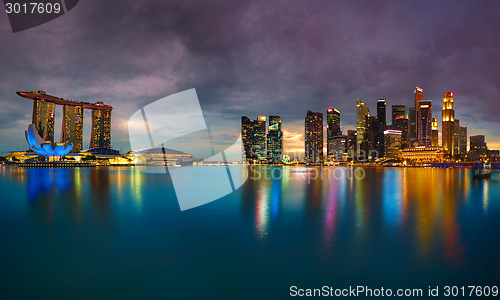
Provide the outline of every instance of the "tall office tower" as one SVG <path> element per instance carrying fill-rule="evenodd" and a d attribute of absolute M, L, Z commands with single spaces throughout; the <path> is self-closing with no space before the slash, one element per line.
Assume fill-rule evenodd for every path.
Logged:
<path fill-rule="evenodd" d="M 401 139 L 401 148 L 404 149 L 409 147 L 408 140 L 408 125 L 409 127 L 408 117 L 405 115 L 401 116 L 397 116 L 395 122 L 392 127 L 393 130 L 397 130 L 402 132 Z"/>
<path fill-rule="evenodd" d="M 327 111 L 327 155 L 331 155 L 333 152 L 333 148 L 330 147 L 333 138 L 342 134 L 340 124 L 340 111 L 336 109 L 330 108 Z"/>
<path fill-rule="evenodd" d="M 438 140 L 438 123 L 437 118 L 432 118 L 432 131 L 431 146 L 433 147 L 437 147 L 439 143 Z"/>
<path fill-rule="evenodd" d="M 33 110 L 32 123 L 35 124 L 37 130 L 40 137 L 46 141 L 54 142 L 54 124 L 55 106 L 54 102 L 47 101 L 39 99 L 35 99 L 33 103 Z"/>
<path fill-rule="evenodd" d="M 367 128 L 366 120 L 369 115 L 369 109 L 367 105 L 361 100 L 357 99 L 356 111 L 357 113 L 357 138 L 356 143 L 357 157 L 360 157 L 361 150 L 362 148 L 361 146 L 364 141 L 364 138 L 365 132 Z"/>
<path fill-rule="evenodd" d="M 414 91 L 414 95 L 415 119 L 416 120 L 415 127 L 415 142 L 419 142 L 419 138 L 418 133 L 419 135 L 418 124 L 418 118 L 419 102 L 423 100 L 423 89 L 419 87 L 416 87 Z"/>
<path fill-rule="evenodd" d="M 459 119 L 455 119 L 454 121 L 453 128 L 453 150 L 454 156 L 460 155 L 461 153 L 459 152 L 460 146 L 460 123 Z"/>
<path fill-rule="evenodd" d="M 386 146 L 385 150 L 384 157 L 389 158 L 397 158 L 399 154 L 399 150 L 400 150 L 402 146 L 401 147 L 402 132 L 398 130 L 385 130 L 384 133 L 384 137 Z"/>
<path fill-rule="evenodd" d="M 356 130 L 348 130 L 347 133 L 347 152 L 350 157 L 354 157 L 356 155 L 357 151 L 357 141 L 356 143 L 357 138 L 357 134 Z"/>
<path fill-rule="evenodd" d="M 92 131 L 91 135 L 90 148 L 111 148 L 111 110 L 92 109 Z M 102 102 L 98 102 L 98 104 L 102 104 Z"/>
<path fill-rule="evenodd" d="M 467 153 L 467 127 L 465 126 L 460 126 L 460 144 L 459 151 L 462 156 L 466 155 Z"/>
<path fill-rule="evenodd" d="M 253 154 L 253 141 L 254 137 L 253 132 L 253 121 L 252 121 L 246 116 L 242 116 L 241 132 L 242 140 L 242 158 L 243 160 L 247 160 L 249 161 L 254 159 L 255 157 Z"/>
<path fill-rule="evenodd" d="M 400 116 L 406 116 L 405 105 L 392 105 L 392 121 L 391 125 L 394 126 L 396 122 L 397 117 Z M 393 128 L 391 129 L 395 129 L 397 128 Z"/>
<path fill-rule="evenodd" d="M 382 137 L 380 134 L 380 126 L 377 117 L 373 116 L 367 116 L 366 121 L 367 127 L 364 136 L 364 140 L 361 146 L 363 151 L 364 150 L 366 154 L 370 156 L 369 159 L 373 159 L 375 158 L 382 157 L 383 152 L 378 152 L 377 157 L 372 156 L 374 150 L 379 151 L 380 147 L 381 140 L 383 137 L 383 130 L 382 133 Z"/>
<path fill-rule="evenodd" d="M 266 116 L 258 116 L 256 120 L 253 123 L 253 149 L 254 155 L 256 160 L 261 161 L 265 161 L 267 157 L 266 152 Z"/>
<path fill-rule="evenodd" d="M 432 143 L 432 104 L 431 100 L 419 100 L 418 115 L 418 120 L 417 124 L 418 132 L 418 141 L 419 145 L 422 145 L 426 147 L 431 147 Z"/>
<path fill-rule="evenodd" d="M 453 92 L 445 92 L 443 99 L 442 122 L 442 145 L 447 154 L 454 156 L 454 124 L 455 118 L 454 107 Z"/>
<path fill-rule="evenodd" d="M 473 159 L 479 159 L 480 157 L 488 154 L 488 150 L 484 135 L 478 135 L 474 136 L 470 136 L 470 147 L 469 156 Z"/>
<path fill-rule="evenodd" d="M 379 99 L 377 102 L 377 117 L 379 124 L 382 127 L 386 125 L 386 103 L 385 99 Z"/>
<path fill-rule="evenodd" d="M 269 116 L 269 124 L 267 138 L 267 158 L 268 162 L 275 163 L 283 163 L 283 137 L 281 117 L 279 116 Z"/>
<path fill-rule="evenodd" d="M 347 154 L 348 148 L 348 140 L 347 135 L 338 135 L 334 137 L 333 137 L 329 140 L 328 141 L 328 147 L 333 151 L 328 155 L 336 161 L 344 161 L 344 155 Z"/>
<path fill-rule="evenodd" d="M 454 130 L 453 134 L 454 152 L 455 157 L 459 156 L 464 157 L 467 153 L 467 127 L 465 127 L 461 126 L 459 120 L 455 118 L 454 126 Z"/>
<path fill-rule="evenodd" d="M 305 118 L 305 153 L 306 163 L 311 164 L 321 164 L 323 161 L 323 114 L 318 112 L 311 112 L 309 109 Z"/>
<path fill-rule="evenodd" d="M 377 108 L 378 130 L 377 134 L 378 142 L 378 146 L 379 156 L 381 157 L 384 153 L 385 152 L 384 147 L 385 143 L 384 134 L 383 132 L 387 129 L 386 112 L 386 103 L 385 99 L 379 99 L 377 102 Z"/>
<path fill-rule="evenodd" d="M 66 105 L 63 106 L 63 124 L 62 129 L 61 142 L 71 144 L 73 145 L 72 152 L 77 153 L 82 150 L 83 128 L 83 106 Z"/>
<path fill-rule="evenodd" d="M 410 147 L 414 147 L 416 142 L 417 142 L 416 135 L 417 122 L 416 115 L 416 111 L 417 111 L 415 107 L 413 107 L 409 109 L 409 120 L 408 139 L 409 145 Z"/>

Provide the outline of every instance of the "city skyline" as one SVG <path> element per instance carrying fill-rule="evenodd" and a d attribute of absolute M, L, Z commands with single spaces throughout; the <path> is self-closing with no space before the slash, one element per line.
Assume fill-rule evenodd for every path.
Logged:
<path fill-rule="evenodd" d="M 304 151 L 294 150 L 292 155 L 297 159 L 296 152 L 304 152 L 304 160 L 308 163 L 318 164 L 323 161 L 323 157 L 335 160 L 342 160 L 342 156 L 361 157 L 376 150 L 379 158 L 397 158 L 396 149 L 415 148 L 428 148 L 431 152 L 436 151 L 448 159 L 463 160 L 468 156 L 477 158 L 477 155 L 493 155 L 499 151 L 486 146 L 484 135 L 468 135 L 468 126 L 460 126 L 460 120 L 455 118 L 453 92 L 444 92 L 443 101 L 443 107 L 442 132 L 439 131 L 438 118 L 433 116 L 431 100 L 423 98 L 423 88 L 415 87 L 415 104 L 418 108 L 412 107 L 406 114 L 405 105 L 393 104 L 391 113 L 392 124 L 387 124 L 387 104 L 385 99 L 378 99 L 376 109 L 376 116 L 371 115 L 369 108 L 361 99 L 356 99 L 356 107 L 357 121 L 356 130 L 343 131 L 339 110 L 331 108 L 326 109 L 326 119 L 323 123 L 323 113 L 308 110 L 305 119 Z M 246 131 L 250 121 L 246 116 L 242 116 L 241 131 L 243 139 L 243 145 L 247 145 Z M 415 122 L 411 130 L 415 130 L 413 137 L 408 134 L 410 122 L 407 115 L 412 115 Z M 243 157 L 252 158 L 247 146 L 242 146 Z M 478 138 L 482 138 L 482 146 L 478 149 L 472 142 Z M 285 150 L 280 153 L 289 155 L 290 151 Z M 350 136 L 353 132 L 355 143 L 353 143 Z M 353 145 L 356 150 L 355 154 L 351 152 Z M 258 119 L 262 118 L 266 120 L 264 116 L 259 116 Z M 471 145 L 468 147 L 469 137 Z M 281 132 L 281 117 L 279 117 L 280 123 Z M 323 145 L 321 150 L 319 144 Z M 411 144 L 411 139 L 415 140 Z"/>
<path fill-rule="evenodd" d="M 324 113 L 326 108 L 332 107 L 341 110 L 343 133 L 356 128 L 356 114 L 351 102 L 361 98 L 373 111 L 378 99 L 386 99 L 388 112 L 392 104 L 404 104 L 408 110 L 414 103 L 413 90 L 416 85 L 424 89 L 424 98 L 433 100 L 433 117 L 441 118 L 442 93 L 449 90 L 455 92 L 457 117 L 468 129 L 468 135 L 485 135 L 489 146 L 494 149 L 500 148 L 499 109 L 495 104 L 500 87 L 495 80 L 500 69 L 497 57 L 500 46 L 494 29 L 500 27 L 498 15 L 500 4 L 492 1 L 459 2 L 455 1 L 408 3 L 375 1 L 355 3 L 320 1 L 303 6 L 296 3 L 254 3 L 246 2 L 188 3 L 135 3 L 123 1 L 101 5 L 102 10 L 83 2 L 62 18 L 13 35 L 8 26 L 1 26 L 0 35 L 9 47 L 3 49 L 2 82 L 0 86 L 0 135 L 4 141 L 0 147 L 3 156 L 9 151 L 26 148 L 22 135 L 31 117 L 25 110 L 24 104 L 14 100 L 16 90 L 33 90 L 44 89 L 52 93 L 86 101 L 101 100 L 114 106 L 111 144 L 115 149 L 130 150 L 126 125 L 131 113 L 161 97 L 194 87 L 199 91 L 201 106 L 217 142 L 229 144 L 237 138 L 241 115 L 278 115 L 282 117 L 283 135 L 285 152 L 303 149 L 303 116 L 307 109 Z M 117 8 L 128 10 L 118 21 Z M 0 22 L 8 23 L 6 14 L 0 14 Z M 202 19 L 197 12 L 206 11 Z M 88 148 L 88 142 L 84 141 L 82 148 Z M 56 136 L 61 127 L 55 126 Z"/>

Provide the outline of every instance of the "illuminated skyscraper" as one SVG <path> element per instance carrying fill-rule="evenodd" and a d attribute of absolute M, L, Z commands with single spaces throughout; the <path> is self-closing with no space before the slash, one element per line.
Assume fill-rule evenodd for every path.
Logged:
<path fill-rule="evenodd" d="M 418 132 L 418 144 L 427 147 L 431 147 L 432 143 L 432 104 L 431 100 L 422 100 L 417 103 L 419 103 L 417 116 L 418 116 L 417 124 Z"/>
<path fill-rule="evenodd" d="M 377 142 L 378 146 L 379 156 L 383 155 L 385 151 L 384 148 L 385 143 L 384 134 L 383 132 L 387 129 L 386 110 L 386 103 L 385 99 L 379 99 L 377 103 L 377 115 L 378 123 Z"/>
<path fill-rule="evenodd" d="M 408 120 L 409 123 L 408 136 L 409 147 L 414 147 L 417 142 L 416 137 L 417 120 L 416 117 L 416 109 L 417 108 L 413 107 L 409 109 Z"/>
<path fill-rule="evenodd" d="M 332 151 L 328 153 L 330 157 L 329 158 L 329 159 L 337 161 L 344 161 L 344 157 L 347 153 L 348 139 L 346 135 L 338 135 L 334 137 L 333 137 L 329 140 L 328 141 L 328 148 Z"/>
<path fill-rule="evenodd" d="M 377 117 L 379 124 L 382 127 L 386 125 L 386 103 L 385 99 L 379 99 L 377 103 Z"/>
<path fill-rule="evenodd" d="M 111 148 L 111 110 L 92 109 L 92 129 L 90 145 L 89 149 L 96 148 Z M 97 104 L 102 104 L 102 102 L 98 102 Z"/>
<path fill-rule="evenodd" d="M 362 149 L 367 156 L 363 158 L 363 152 L 359 158 L 359 159 L 363 160 L 365 158 L 371 159 L 375 159 L 379 157 L 382 157 L 384 152 L 381 152 L 380 144 L 384 142 L 381 141 L 384 139 L 383 133 L 383 129 L 381 132 L 381 126 L 379 125 L 378 118 L 374 116 L 366 116 L 366 128 L 361 146 Z"/>
<path fill-rule="evenodd" d="M 391 125 L 394 126 L 396 122 L 397 117 L 400 116 L 406 116 L 405 105 L 392 105 L 392 120 Z M 395 129 L 397 128 L 392 128 Z"/>
<path fill-rule="evenodd" d="M 283 159 L 283 137 L 281 117 L 277 116 L 269 116 L 269 124 L 267 138 L 267 158 L 268 162 L 275 163 L 282 163 Z"/>
<path fill-rule="evenodd" d="M 455 157 L 459 156 L 462 157 L 466 155 L 467 143 L 467 127 L 464 127 L 460 125 L 460 121 L 457 119 L 455 119 L 453 133 L 454 156 Z"/>
<path fill-rule="evenodd" d="M 401 115 L 396 117 L 395 123 L 393 123 L 392 129 L 395 130 L 401 131 L 401 148 L 403 149 L 409 147 L 408 138 L 408 125 L 409 127 L 408 117 L 405 115 Z"/>
<path fill-rule="evenodd" d="M 322 113 L 316 112 L 311 112 L 309 109 L 305 118 L 305 159 L 308 164 L 321 164 L 323 161 L 323 117 Z"/>
<path fill-rule="evenodd" d="M 54 125 L 55 105 L 53 102 L 47 101 L 40 99 L 35 99 L 33 103 L 33 110 L 32 123 L 35 124 L 37 130 L 40 137 L 46 141 L 54 142 Z"/>
<path fill-rule="evenodd" d="M 332 143 L 333 138 L 342 134 L 341 130 L 340 121 L 340 111 L 336 109 L 330 108 L 327 111 L 327 155 L 328 155 L 332 154 L 334 150 L 330 145 L 334 145 Z"/>
<path fill-rule="evenodd" d="M 253 160 L 254 158 L 252 150 L 253 144 L 253 121 L 252 121 L 246 116 L 242 116 L 241 134 L 242 138 L 242 156 L 243 160 Z"/>
<path fill-rule="evenodd" d="M 92 103 L 86 102 L 78 102 L 47 94 L 45 91 L 40 90 L 36 92 L 17 91 L 17 94 L 24 98 L 30 99 L 34 101 L 33 114 L 33 122 L 36 126 L 39 135 L 47 141 L 54 142 L 54 129 L 55 105 L 63 105 L 63 112 L 61 136 L 61 141 L 72 145 L 72 151 L 77 152 L 82 149 L 84 109 L 88 109 L 92 110 L 92 127 L 90 141 L 90 148 L 111 148 L 111 116 L 112 106 L 104 104 L 103 102 Z"/>
<path fill-rule="evenodd" d="M 253 143 L 253 147 L 255 158 L 260 161 L 265 161 L 267 157 L 266 152 L 266 116 L 258 116 L 257 120 L 253 121 L 253 137 L 254 135 Z"/>
<path fill-rule="evenodd" d="M 484 135 L 477 135 L 475 136 L 470 136 L 470 146 L 469 157 L 473 159 L 480 159 L 480 158 L 485 156 L 488 154 L 488 150 Z"/>
<path fill-rule="evenodd" d="M 386 144 L 385 150 L 385 152 L 384 156 L 388 158 L 397 158 L 399 154 L 399 150 L 401 149 L 401 142 L 402 132 L 398 130 L 385 130 L 384 132 L 385 146 Z"/>
<path fill-rule="evenodd" d="M 418 137 L 419 131 L 418 127 L 419 125 L 418 118 L 419 102 L 423 100 L 423 89 L 419 87 L 416 87 L 414 91 L 414 97 L 415 117 L 415 131 L 414 136 L 415 138 L 415 142 L 419 142 L 419 135 Z"/>
<path fill-rule="evenodd" d="M 357 150 L 356 152 L 357 146 L 357 134 L 356 130 L 348 130 L 347 133 L 347 152 L 350 157 L 354 157 L 355 154 L 356 156 Z"/>
<path fill-rule="evenodd" d="M 357 156 L 359 157 L 361 153 L 361 146 L 362 144 L 365 140 L 365 133 L 367 128 L 367 124 L 366 122 L 367 118 L 369 115 L 369 108 L 362 100 L 358 99 L 357 100 L 356 110 L 357 114 L 357 141 L 356 139 L 357 148 L 356 146 L 357 152 Z"/>
<path fill-rule="evenodd" d="M 460 126 L 460 139 L 459 153 L 463 156 L 467 154 L 467 127 L 465 126 Z"/>
<path fill-rule="evenodd" d="M 434 147 L 438 147 L 439 142 L 438 139 L 438 123 L 437 118 L 432 118 L 432 135 L 431 146 Z"/>
<path fill-rule="evenodd" d="M 63 123 L 61 139 L 61 143 L 67 143 L 73 145 L 72 152 L 77 153 L 82 150 L 83 128 L 83 106 L 65 105 L 63 107 Z"/>
<path fill-rule="evenodd" d="M 454 156 L 454 124 L 455 118 L 454 107 L 453 92 L 445 92 L 443 100 L 442 121 L 442 145 L 447 154 Z"/>

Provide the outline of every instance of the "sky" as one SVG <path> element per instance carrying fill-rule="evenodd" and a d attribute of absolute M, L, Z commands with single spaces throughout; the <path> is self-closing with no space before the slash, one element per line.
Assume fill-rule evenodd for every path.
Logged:
<path fill-rule="evenodd" d="M 92 102 L 101 101 L 114 107 L 112 115 L 112 146 L 123 152 L 130 150 L 128 120 L 136 111 L 160 98 L 190 89 L 195 88 L 208 126 L 216 143 L 231 144 L 238 137 L 242 114 L 254 119 L 259 115 L 281 115 L 285 134 L 285 151 L 303 151 L 304 118 L 308 109 L 325 113 L 328 107 L 340 109 L 343 131 L 355 128 L 356 98 L 362 99 L 375 114 L 377 99 L 386 99 L 389 121 L 391 104 L 404 104 L 411 108 L 415 86 L 423 87 L 425 99 L 433 100 L 433 117 L 438 117 L 440 130 L 443 92 L 454 91 L 455 116 L 463 126 L 467 126 L 469 135 L 484 134 L 490 149 L 500 149 L 500 1 L 333 1 L 329 0 L 299 1 L 188 1 L 84 0 L 63 16 L 28 30 L 12 33 L 6 13 L 0 13 L 0 156 L 12 151 L 28 149 L 23 133 L 31 122 L 32 102 L 16 95 L 19 90 L 31 91 L 44 90 L 48 93 L 68 99 Z M 90 115 L 87 111 L 85 122 L 84 147 L 89 143 Z M 56 134 L 60 133 L 60 121 L 56 121 Z M 56 118 L 63 115 L 56 109 Z"/>

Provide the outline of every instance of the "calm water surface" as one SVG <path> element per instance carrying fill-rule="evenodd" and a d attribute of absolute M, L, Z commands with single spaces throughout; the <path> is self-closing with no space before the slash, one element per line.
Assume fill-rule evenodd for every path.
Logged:
<path fill-rule="evenodd" d="M 0 297 L 87 299 L 92 298 L 245 299 L 276 299 L 288 297 L 290 285 L 308 288 L 320 288 L 323 284 L 343 288 L 352 285 L 368 285 L 374 288 L 426 288 L 430 285 L 500 285 L 500 178 L 498 173 L 485 180 L 473 179 L 468 169 L 405 168 L 365 168 L 365 178 L 341 175 L 346 169 L 325 168 L 320 176 L 291 173 L 288 167 L 258 167 L 249 171 L 252 178 L 232 194 L 204 206 L 181 212 L 168 174 L 145 174 L 134 168 L 42 169 L 27 169 L 3 166 L 0 170 L 0 267 Z"/>

